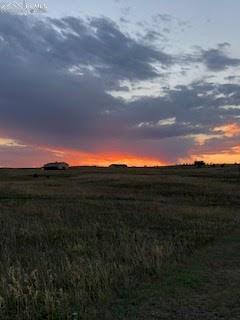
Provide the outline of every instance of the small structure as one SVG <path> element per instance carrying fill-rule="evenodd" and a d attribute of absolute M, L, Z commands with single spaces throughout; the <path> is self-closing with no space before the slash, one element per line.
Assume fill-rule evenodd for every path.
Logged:
<path fill-rule="evenodd" d="M 69 169 L 69 165 L 67 163 L 63 162 L 57 162 L 53 163 L 49 163 L 44 165 L 43 168 L 45 170 L 65 170 Z"/>
<path fill-rule="evenodd" d="M 194 164 L 194 166 L 199 168 L 207 166 L 205 165 L 207 164 L 203 161 L 195 161 Z"/>
<path fill-rule="evenodd" d="M 112 164 L 108 167 L 113 168 L 118 168 L 119 169 L 123 168 L 127 168 L 129 167 L 125 164 Z"/>

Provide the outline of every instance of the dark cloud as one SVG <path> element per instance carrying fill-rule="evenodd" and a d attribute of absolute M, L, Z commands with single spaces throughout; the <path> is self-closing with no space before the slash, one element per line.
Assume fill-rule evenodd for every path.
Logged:
<path fill-rule="evenodd" d="M 171 62 L 171 57 L 165 53 L 148 46 L 146 46 L 122 33 L 112 21 L 104 18 L 92 18 L 87 22 L 78 18 L 70 17 L 64 18 L 59 20 L 55 19 L 49 19 L 42 21 L 29 21 L 27 17 L 11 17 L 6 15 L 1 17 L 0 26 L 0 30 L 2 37 L 6 40 L 1 42 L 2 55 L 14 55 L 13 50 L 19 54 L 12 57 L 20 62 L 45 63 L 47 61 L 57 67 L 66 69 L 72 66 L 90 66 L 94 69 L 96 73 L 102 77 L 111 77 L 114 75 L 115 80 L 127 79 L 136 80 L 142 80 L 158 76 L 158 72 L 153 68 L 152 63 L 157 62 L 168 66 Z"/>
<path fill-rule="evenodd" d="M 211 50 L 202 51 L 202 57 L 203 61 L 210 70 L 217 71 L 221 71 L 229 67 L 239 66 L 240 64 L 240 59 L 231 58 L 229 57 L 223 52 L 219 49 L 209 49 Z"/>
<path fill-rule="evenodd" d="M 239 76 L 231 75 L 232 76 L 228 76 L 224 78 L 224 80 L 231 81 L 238 80 L 240 77 Z"/>
<path fill-rule="evenodd" d="M 240 66 L 240 59 L 236 58 L 233 58 L 228 55 L 226 51 L 226 48 L 230 46 L 228 43 L 220 43 L 217 48 L 212 48 L 205 50 L 201 48 L 200 48 L 198 53 L 197 54 L 191 57 L 187 57 L 191 61 L 205 64 L 208 69 L 215 72 L 222 71 L 230 67 L 235 67 Z"/>

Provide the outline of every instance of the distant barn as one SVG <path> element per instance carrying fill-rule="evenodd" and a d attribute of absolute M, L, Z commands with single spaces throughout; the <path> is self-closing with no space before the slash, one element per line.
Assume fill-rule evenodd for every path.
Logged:
<path fill-rule="evenodd" d="M 49 163 L 44 165 L 43 168 L 45 170 L 65 170 L 69 169 L 69 165 L 67 163 L 63 162 L 57 162 L 53 163 Z"/>
<path fill-rule="evenodd" d="M 108 167 L 113 168 L 127 168 L 129 167 L 125 164 L 112 164 Z"/>

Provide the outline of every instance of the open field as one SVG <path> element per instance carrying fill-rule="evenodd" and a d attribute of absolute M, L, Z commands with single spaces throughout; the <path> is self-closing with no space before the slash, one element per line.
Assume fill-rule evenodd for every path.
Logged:
<path fill-rule="evenodd" d="M 128 303 L 136 293 L 153 283 L 158 292 L 166 289 L 161 284 L 167 273 L 171 275 L 167 295 L 177 284 L 172 279 L 178 272 L 176 266 L 181 265 L 188 255 L 204 248 L 223 235 L 228 235 L 239 230 L 240 214 L 240 173 L 237 166 L 227 166 L 223 168 L 197 168 L 187 167 L 127 169 L 89 168 L 72 169 L 65 172 L 44 172 L 40 170 L 0 170 L 0 221 L 1 227 L 0 240 L 0 319 L 9 320 L 72 319 L 165 319 L 163 315 L 158 317 L 140 309 L 143 302 L 136 302 L 134 308 L 130 308 Z M 198 280 L 190 274 L 182 272 L 179 280 L 198 288 Z M 143 291 L 149 297 L 153 291 Z M 33 177 L 34 173 L 39 173 L 39 177 Z M 192 316 L 185 319 L 197 319 Z M 166 318 L 171 319 L 169 313 Z"/>

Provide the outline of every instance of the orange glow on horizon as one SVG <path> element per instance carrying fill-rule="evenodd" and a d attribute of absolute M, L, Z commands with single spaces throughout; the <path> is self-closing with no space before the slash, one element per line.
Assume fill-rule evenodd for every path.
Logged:
<path fill-rule="evenodd" d="M 227 164 L 240 163 L 240 153 L 236 154 L 226 153 L 222 153 L 224 154 L 211 154 L 203 155 L 201 156 L 201 160 L 205 161 L 207 163 L 225 163 Z"/>
<path fill-rule="evenodd" d="M 65 150 L 58 150 L 58 155 L 57 153 L 58 160 L 67 162 L 73 166 L 79 166 L 83 165 L 90 166 L 108 166 L 113 163 L 120 164 L 126 164 L 129 166 L 143 167 L 144 166 L 161 166 L 172 165 L 176 164 L 156 159 L 149 157 L 142 157 L 134 155 L 122 153 L 115 153 L 93 154 L 86 153 L 82 152 Z M 180 159 L 177 163 L 192 163 L 196 160 L 201 159 L 208 163 L 240 163 L 240 145 L 232 148 L 232 150 L 221 153 L 216 153 L 197 155 L 192 155 L 186 159 Z"/>
<path fill-rule="evenodd" d="M 108 166 L 113 163 L 139 167 L 148 166 L 160 166 L 173 165 L 177 163 L 192 163 L 196 160 L 203 160 L 208 163 L 240 163 L 240 144 L 234 146 L 228 149 L 214 152 L 214 150 L 206 153 L 201 153 L 201 150 L 190 150 L 189 155 L 180 159 L 176 159 L 175 163 L 166 160 L 166 156 L 159 158 L 142 154 L 137 154 L 122 152 L 86 152 L 79 150 L 47 146 L 48 145 L 26 145 L 14 143 L 12 142 L 16 140 L 7 140 L 2 138 L 0 142 L 4 146 L 17 150 L 17 157 L 9 159 L 8 158 L 2 159 L 0 166 L 19 167 L 41 167 L 44 163 L 57 161 L 61 162 L 62 161 L 68 162 L 72 166 Z M 227 125 L 223 127 L 228 130 L 232 130 L 230 134 L 235 134 L 240 126 L 235 125 L 233 126 Z M 228 135 L 230 131 L 226 131 Z M 204 145 L 203 141 L 200 145 Z"/>
<path fill-rule="evenodd" d="M 120 153 L 114 153 L 94 154 L 90 154 L 81 152 L 73 151 L 63 151 L 60 157 L 67 161 L 70 165 L 75 166 L 81 165 L 94 166 L 94 165 L 101 166 L 108 166 L 114 163 L 121 164 L 125 164 L 129 166 L 160 166 L 167 165 L 167 163 L 158 159 L 147 157 L 142 157 L 130 154 Z"/>
<path fill-rule="evenodd" d="M 183 159 L 181 159 L 182 163 L 190 163 L 195 161 L 196 160 L 202 160 L 206 162 L 207 163 L 224 163 L 229 164 L 240 163 L 240 145 L 238 145 L 231 148 L 231 149 L 221 153 L 217 153 L 211 152 L 213 153 L 204 154 L 192 155 L 187 158 Z"/>
<path fill-rule="evenodd" d="M 90 153 L 69 149 L 42 147 L 41 148 L 48 151 L 52 154 L 52 161 L 64 161 L 68 163 L 72 166 L 108 166 L 111 164 L 125 164 L 129 166 L 143 167 L 144 166 L 160 166 L 173 165 L 177 163 L 192 163 L 196 160 L 203 160 L 208 163 L 240 163 L 240 144 L 231 149 L 224 151 L 221 153 L 214 153 L 214 152 L 207 154 L 193 154 L 188 157 L 181 159 L 179 159 L 174 163 L 169 162 L 151 157 L 129 154 L 123 152 L 115 153 L 108 152 L 104 153 Z"/>
<path fill-rule="evenodd" d="M 129 166 L 162 166 L 170 164 L 169 162 L 159 159 L 148 156 L 143 156 L 121 152 L 117 152 L 111 153 L 113 152 L 97 153 L 89 153 L 72 149 L 48 147 L 49 146 L 34 146 L 41 150 L 47 151 L 54 156 L 52 156 L 52 161 L 63 161 L 67 162 L 72 166 L 107 166 L 111 164 L 125 164 Z"/>

